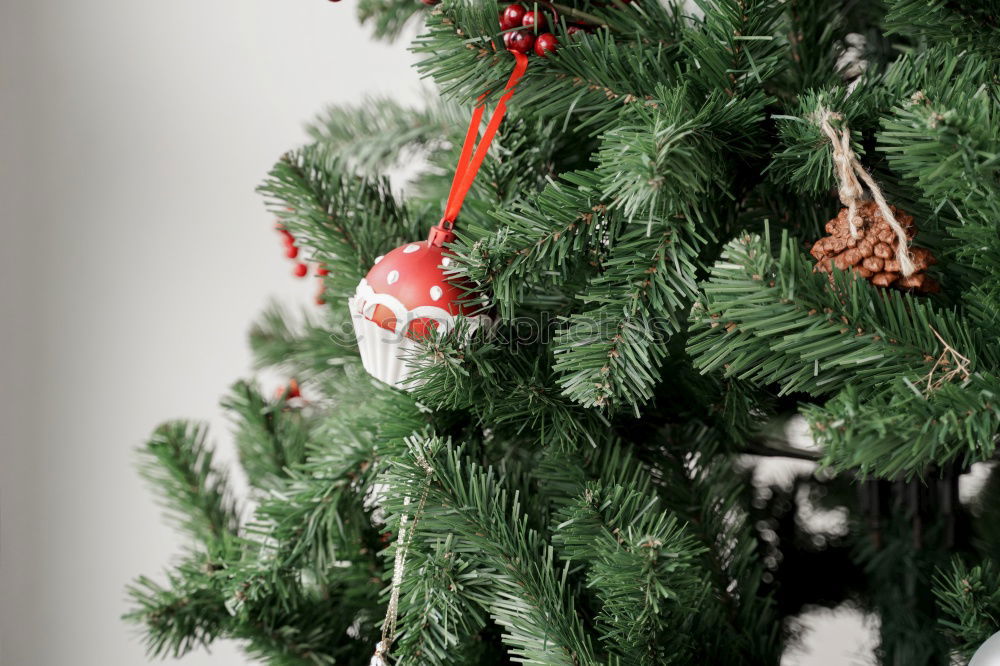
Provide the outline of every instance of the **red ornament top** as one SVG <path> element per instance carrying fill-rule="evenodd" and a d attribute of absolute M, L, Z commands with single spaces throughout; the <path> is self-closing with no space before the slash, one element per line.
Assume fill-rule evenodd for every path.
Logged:
<path fill-rule="evenodd" d="M 376 259 L 373 267 L 359 286 L 357 296 L 363 300 L 363 317 L 385 329 L 396 332 L 405 331 L 408 337 L 419 337 L 443 323 L 451 323 L 457 315 L 472 315 L 476 310 L 475 304 L 461 303 L 468 298 L 465 291 L 445 275 L 452 258 L 445 255 L 444 249 L 429 240 L 405 244 Z"/>

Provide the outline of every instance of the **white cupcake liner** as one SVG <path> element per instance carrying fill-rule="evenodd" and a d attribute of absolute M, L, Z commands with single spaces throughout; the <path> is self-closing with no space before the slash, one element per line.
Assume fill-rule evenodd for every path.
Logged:
<path fill-rule="evenodd" d="M 408 390 L 419 386 L 420 382 L 410 378 L 414 368 L 407 360 L 413 358 L 420 348 L 420 343 L 407 337 L 405 333 L 411 321 L 420 318 L 431 318 L 437 320 L 442 332 L 450 331 L 456 325 L 456 318 L 442 308 L 421 306 L 409 312 L 391 297 L 374 294 L 363 279 L 354 297 L 347 299 L 363 365 L 366 371 L 378 380 L 395 387 Z M 389 305 L 396 317 L 396 331 L 390 331 L 367 319 L 366 315 L 373 311 L 376 304 Z M 488 325 L 492 320 L 488 315 L 479 314 L 468 318 L 469 325 L 465 333 L 470 336 L 482 325 Z"/>
<path fill-rule="evenodd" d="M 349 298 L 349 307 L 363 365 L 366 371 L 378 380 L 395 387 L 405 389 L 414 387 L 408 380 L 412 372 L 412 367 L 407 361 L 419 348 L 419 344 L 400 333 L 390 331 L 365 318 L 361 309 L 364 303 L 354 298 Z"/>

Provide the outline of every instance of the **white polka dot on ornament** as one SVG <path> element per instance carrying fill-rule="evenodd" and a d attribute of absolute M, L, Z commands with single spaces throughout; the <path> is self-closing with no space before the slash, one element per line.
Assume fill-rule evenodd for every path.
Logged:
<path fill-rule="evenodd" d="M 387 281 L 389 285 L 393 284 L 397 282 L 399 278 L 399 272 L 394 270 L 390 272 L 387 276 Z"/>
<path fill-rule="evenodd" d="M 443 290 L 438 286 L 433 286 L 430 290 L 430 296 L 432 300 L 437 301 L 441 298 L 443 294 Z"/>

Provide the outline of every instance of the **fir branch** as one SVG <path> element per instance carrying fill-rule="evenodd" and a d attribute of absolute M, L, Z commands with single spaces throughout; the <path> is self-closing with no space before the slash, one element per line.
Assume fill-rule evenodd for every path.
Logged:
<path fill-rule="evenodd" d="M 222 403 L 223 408 L 232 413 L 236 426 L 235 440 L 242 465 L 252 486 L 264 490 L 280 488 L 289 475 L 291 469 L 303 461 L 310 436 L 310 425 L 301 410 L 288 407 L 284 399 L 273 402 L 264 399 L 256 385 L 241 381 L 236 383 Z"/>
<path fill-rule="evenodd" d="M 688 644 L 694 653 L 690 660 L 708 663 L 768 663 L 776 660 L 781 649 L 774 602 L 763 589 L 765 572 L 755 533 L 745 506 L 750 487 L 736 470 L 736 460 L 722 451 L 723 443 L 714 429 L 692 423 L 663 427 L 643 461 L 650 471 L 664 508 L 685 522 L 687 530 L 704 548 L 701 564 L 712 586 L 712 592 L 701 606 L 690 628 L 691 640 Z M 734 642 L 720 643 L 711 639 L 720 633 L 722 626 Z"/>
<path fill-rule="evenodd" d="M 678 88 L 661 92 L 656 110 L 634 104 L 619 116 L 619 125 L 604 134 L 598 158 L 604 189 L 601 195 L 615 207 L 621 207 L 628 220 L 659 211 L 674 213 L 691 210 L 724 178 L 725 165 L 713 157 L 721 147 L 709 133 L 708 110 L 717 107 L 711 101 L 706 104 L 702 112 L 691 118 L 687 89 Z"/>
<path fill-rule="evenodd" d="M 695 295 L 695 284 L 692 280 L 698 249 L 688 238 L 682 223 L 659 228 L 657 234 L 649 235 L 641 228 L 633 229 L 615 245 L 603 275 L 593 281 L 584 299 L 595 306 L 581 314 L 571 316 L 555 341 L 556 362 L 554 369 L 562 375 L 560 383 L 568 397 L 585 406 L 615 406 L 629 403 L 638 414 L 638 406 L 652 396 L 652 390 L 659 379 L 657 371 L 665 355 L 665 342 L 668 336 L 678 331 L 688 303 Z"/>
<path fill-rule="evenodd" d="M 519 339 L 520 327 L 528 323 L 524 317 L 511 326 L 499 325 L 470 337 L 463 321 L 447 334 L 433 334 L 422 340 L 419 349 L 406 360 L 412 366 L 414 385 L 411 394 L 423 404 L 437 410 L 465 410 L 471 423 L 489 429 L 495 436 L 552 447 L 565 452 L 575 451 L 582 445 L 596 446 L 601 437 L 594 435 L 608 425 L 602 414 L 585 410 L 562 395 L 552 371 L 547 348 L 535 338 L 547 339 L 549 333 L 541 322 L 532 321 L 524 340 Z"/>
<path fill-rule="evenodd" d="M 781 43 L 775 35 L 784 4 L 775 0 L 695 0 L 703 13 L 703 18 L 697 28 L 686 33 L 683 47 L 689 60 L 696 64 L 691 73 L 691 79 L 698 82 L 707 90 L 721 90 L 731 97 L 751 86 L 762 86 L 774 76 L 781 63 Z"/>
<path fill-rule="evenodd" d="M 964 466 L 994 457 L 997 444 L 997 434 L 1000 430 L 1000 381 L 995 376 L 976 373 L 966 381 L 939 385 L 928 395 L 921 386 L 904 378 L 895 381 L 881 389 L 878 395 L 863 400 L 855 388 L 848 386 L 826 405 L 804 407 L 803 414 L 809 420 L 814 438 L 824 447 L 826 463 L 839 470 L 857 468 L 861 474 L 881 478 L 909 477 L 922 473 L 931 465 L 944 466 L 956 460 Z"/>
<path fill-rule="evenodd" d="M 890 0 L 884 20 L 884 29 L 889 34 L 909 36 L 930 44 L 954 43 L 962 48 L 976 51 L 978 55 L 995 64 L 1000 57 L 998 42 L 1000 35 L 1000 22 L 997 17 L 999 8 L 995 2 L 975 3 L 954 3 L 943 0 Z"/>
<path fill-rule="evenodd" d="M 857 101 L 853 102 L 844 88 L 827 93 L 808 92 L 800 96 L 795 114 L 776 116 L 782 150 L 776 151 L 766 171 L 773 181 L 808 194 L 829 194 L 836 190 L 837 178 L 828 137 L 821 131 L 817 119 L 822 108 L 833 109 L 843 117 L 842 123 L 851 129 L 852 138 L 851 147 L 860 158 L 864 158 L 865 152 L 861 142 L 861 130 L 867 123 L 862 113 L 855 108 Z"/>
<path fill-rule="evenodd" d="M 468 650 L 471 639 L 486 626 L 492 579 L 491 572 L 477 569 L 468 558 L 460 554 L 454 534 L 443 537 L 427 537 L 435 539 L 425 552 L 419 548 L 410 549 L 407 561 L 407 572 L 403 577 L 400 599 L 399 635 L 392 651 L 399 665 L 449 666 L 461 662 L 462 650 Z"/>
<path fill-rule="evenodd" d="M 931 91 L 918 90 L 881 122 L 884 128 L 878 135 L 879 150 L 887 154 L 889 166 L 915 189 L 922 203 L 932 210 L 941 211 L 947 222 L 946 230 L 955 238 L 948 251 L 953 261 L 948 269 L 956 273 L 965 271 L 975 286 L 967 298 L 974 311 L 992 320 L 998 303 L 995 296 L 1000 284 L 995 276 L 1000 268 L 1000 246 L 994 226 L 1000 214 L 1000 128 L 996 112 L 1000 88 L 987 82 L 992 75 L 982 63 L 970 62 L 953 75 L 951 85 L 936 84 Z M 976 87 L 974 95 L 967 92 Z"/>
<path fill-rule="evenodd" d="M 850 384 L 866 396 L 878 386 L 905 375 L 915 382 L 927 375 L 943 348 L 934 331 L 975 361 L 982 347 L 959 314 L 939 311 L 926 301 L 880 290 L 849 274 L 838 274 L 831 284 L 829 277 L 815 272 L 784 233 L 776 255 L 772 253 L 769 238 L 747 234 L 729 244 L 713 270 L 711 279 L 703 285 L 704 296 L 691 312 L 695 334 L 687 347 L 701 371 L 721 370 L 725 376 L 751 380 L 759 384 L 777 383 L 781 392 L 803 391 L 818 395 L 830 394 Z"/>
<path fill-rule="evenodd" d="M 609 242 L 618 235 L 621 215 L 609 214 L 600 196 L 600 179 L 592 172 L 572 172 L 549 184 L 540 193 L 518 204 L 511 210 L 497 210 L 494 215 L 498 228 L 494 230 L 464 223 L 459 233 L 462 241 L 456 257 L 456 273 L 490 289 L 502 320 L 509 321 L 523 314 L 523 305 L 527 295 L 559 286 L 576 273 L 599 264 Z"/>
<path fill-rule="evenodd" d="M 148 655 L 162 658 L 169 657 L 178 658 L 199 647 L 206 647 L 231 630 L 231 617 L 224 607 L 224 596 L 214 579 L 215 564 L 198 558 L 185 561 L 169 574 L 167 585 L 162 585 L 142 575 L 126 588 L 133 608 L 122 617 L 126 621 L 142 625 L 145 631 L 144 644 Z"/>
<path fill-rule="evenodd" d="M 377 543 L 376 532 L 371 524 L 370 511 L 365 508 L 365 497 L 368 487 L 355 484 L 352 476 L 318 478 L 298 474 L 280 493 L 276 493 L 262 503 L 248 529 L 250 533 L 274 539 L 266 557 L 275 557 L 277 567 L 309 567 L 321 572 L 338 569 L 338 578 L 356 577 L 362 583 L 371 576 L 375 560 L 372 545 Z"/>
<path fill-rule="evenodd" d="M 214 466 L 214 453 L 206 441 L 206 427 L 182 421 L 171 421 L 159 426 L 141 450 L 144 457 L 140 471 L 158 490 L 169 518 L 192 538 L 202 544 L 206 552 L 213 554 L 225 554 L 233 548 L 239 528 L 239 507 L 229 487 L 226 473 Z"/>
<path fill-rule="evenodd" d="M 262 554 L 274 562 L 268 566 L 279 570 L 309 567 L 319 572 L 334 572 L 341 582 L 351 576 L 358 579 L 361 589 L 378 568 L 376 555 L 381 543 L 372 516 L 371 494 L 376 492 L 377 477 L 384 469 L 384 460 L 396 457 L 405 450 L 404 438 L 427 427 L 426 416 L 408 395 L 388 390 L 365 392 L 356 388 L 346 393 L 315 428 L 306 460 L 300 464 L 282 488 L 273 491 L 260 505 L 247 530 L 267 546 Z"/>
<path fill-rule="evenodd" d="M 350 589 L 336 580 L 317 580 L 302 572 L 269 568 L 265 562 L 251 560 L 229 569 L 225 584 L 226 608 L 232 616 L 232 626 L 228 637 L 244 642 L 244 648 L 251 657 L 286 666 L 328 666 L 350 660 L 359 660 L 370 650 L 374 640 L 373 608 L 360 609 L 345 592 L 357 595 L 365 588 Z M 370 584 L 369 598 L 374 598 L 377 587 Z"/>
<path fill-rule="evenodd" d="M 658 87 L 674 85 L 683 78 L 678 61 L 680 51 L 674 39 L 652 46 L 618 41 L 613 33 L 601 31 L 593 35 L 577 35 L 550 58 L 549 70 L 537 72 L 518 89 L 518 101 L 540 115 L 561 120 L 564 126 L 571 122 L 595 135 L 614 127 L 618 114 L 624 109 L 658 106 L 655 97 Z"/>
<path fill-rule="evenodd" d="M 704 551 L 671 514 L 659 510 L 659 498 L 618 485 L 605 488 L 592 483 L 574 505 L 558 513 L 553 533 L 562 558 L 586 565 L 588 586 L 595 589 L 603 607 L 597 619 L 603 640 L 611 653 L 628 664 L 646 664 L 683 663 L 689 654 L 689 608 L 702 605 L 708 586 L 698 561 Z"/>
<path fill-rule="evenodd" d="M 601 274 L 592 279 L 581 300 L 592 307 L 570 317 L 556 342 L 556 370 L 563 375 L 561 383 L 569 397 L 586 406 L 629 404 L 638 415 L 638 406 L 651 398 L 665 352 L 666 339 L 684 329 L 683 319 L 698 290 L 693 279 L 699 269 L 698 256 L 721 225 L 717 208 L 706 203 L 726 194 L 727 166 L 714 157 L 724 143 L 721 138 L 740 134 L 745 148 L 754 143 L 762 98 L 734 100 L 714 94 L 699 108 L 688 87 L 659 89 L 656 109 L 635 108 L 621 114 L 622 126 L 603 135 L 597 173 L 602 177 L 603 197 L 611 210 L 620 209 L 632 224 L 612 245 Z"/>
<path fill-rule="evenodd" d="M 952 641 L 960 658 L 967 659 L 992 635 L 1000 628 L 1000 573 L 991 561 L 987 561 L 980 565 L 969 566 L 956 556 L 949 570 L 940 571 L 934 581 L 933 591 L 944 614 L 939 620 L 940 625 Z"/>
<path fill-rule="evenodd" d="M 330 107 L 310 123 L 307 130 L 318 148 L 328 156 L 367 174 L 382 173 L 416 157 L 441 148 L 449 142 L 461 142 L 463 129 L 467 122 L 465 110 L 454 104 L 440 102 L 421 108 L 406 106 L 388 98 L 370 98 L 356 105 Z M 407 6 L 419 4 L 405 0 Z"/>
<path fill-rule="evenodd" d="M 838 76 L 836 65 L 838 40 L 843 37 L 843 26 L 851 12 L 857 9 L 848 3 L 830 2 L 826 0 L 790 0 L 786 5 L 781 32 L 787 35 L 788 47 L 785 53 L 786 60 L 783 64 L 782 86 L 789 94 L 813 88 L 826 87 L 837 82 Z"/>
<path fill-rule="evenodd" d="M 691 627 L 691 646 L 697 655 L 690 660 L 708 663 L 768 663 L 776 661 L 781 650 L 774 602 L 764 589 L 765 568 L 757 548 L 757 540 L 746 509 L 747 493 L 752 489 L 745 478 L 733 473 L 732 457 L 720 452 L 722 444 L 715 430 L 698 424 L 685 424 L 663 428 L 658 441 L 662 448 L 650 450 L 645 462 L 650 468 L 665 508 L 685 521 L 690 534 L 696 537 L 705 550 L 701 560 L 713 587 L 713 593 L 702 606 Z M 724 625 L 733 641 L 726 643 L 712 640 Z"/>
<path fill-rule="evenodd" d="M 428 16 L 426 31 L 415 40 L 412 49 L 415 53 L 428 55 L 415 66 L 425 76 L 432 76 L 445 95 L 461 103 L 471 103 L 486 91 L 493 91 L 495 96 L 502 89 L 512 67 L 513 57 L 504 51 L 495 49 L 494 44 L 503 44 L 497 19 L 500 11 L 498 3 L 491 0 L 487 2 L 455 2 L 439 7 Z"/>
<path fill-rule="evenodd" d="M 344 299 L 353 294 L 358 282 L 373 264 L 375 257 L 425 233 L 425 229 L 418 229 L 404 208 L 396 202 L 385 179 L 373 180 L 351 175 L 342 164 L 328 155 L 317 144 L 286 154 L 272 169 L 268 178 L 257 190 L 266 197 L 270 209 L 290 232 L 312 252 L 310 258 L 323 264 L 331 271 L 325 282 L 327 289 L 334 298 Z"/>
<path fill-rule="evenodd" d="M 423 4 L 406 0 L 360 0 L 357 4 L 357 15 L 362 24 L 371 23 L 373 36 L 377 39 L 392 41 L 398 38 L 409 23 L 422 17 L 427 8 Z"/>
<path fill-rule="evenodd" d="M 608 7 L 599 16 L 612 27 L 592 35 L 575 35 L 572 42 L 564 40 L 557 52 L 535 63 L 518 86 L 514 104 L 544 118 L 557 118 L 565 128 L 572 118 L 579 127 L 602 129 L 610 124 L 622 105 L 649 100 L 657 84 L 677 81 L 679 72 L 674 62 L 681 52 L 676 44 L 683 23 L 676 11 L 651 3 L 640 8 Z M 414 51 L 429 56 L 416 66 L 424 75 L 433 77 L 445 95 L 463 103 L 470 103 L 486 91 L 496 96 L 511 68 L 512 58 L 492 45 L 502 43 L 495 2 L 446 4 L 428 18 L 428 31 L 415 42 Z M 650 49 L 644 43 L 620 41 L 619 30 L 632 34 L 638 39 L 654 43 Z"/>
<path fill-rule="evenodd" d="M 505 628 L 504 640 L 515 658 L 526 662 L 573 665 L 597 663 L 592 647 L 575 610 L 564 579 L 556 570 L 552 550 L 529 525 L 516 496 L 512 497 L 492 469 L 484 469 L 466 458 L 462 451 L 438 439 L 412 438 L 409 455 L 399 461 L 386 481 L 390 489 L 386 501 L 386 509 L 397 518 L 408 511 L 404 499 L 426 476 L 424 465 L 430 465 L 433 471 L 427 499 L 427 509 L 419 527 L 421 531 L 444 533 L 453 532 L 469 544 L 470 550 L 465 555 L 493 574 L 487 603 L 492 617 Z"/>
<path fill-rule="evenodd" d="M 643 494 L 651 492 L 653 486 L 651 470 L 638 459 L 632 449 L 622 440 L 612 436 L 599 447 L 586 448 L 579 451 L 578 455 L 568 458 L 555 448 L 543 449 L 532 471 L 540 495 L 554 512 L 571 509 L 591 482 L 608 487 L 619 485 Z"/>
<path fill-rule="evenodd" d="M 311 316 L 304 315 L 299 322 L 293 322 L 290 313 L 274 302 L 259 318 L 250 331 L 249 340 L 256 368 L 276 368 L 304 381 L 323 378 L 337 379 L 343 376 L 344 369 L 358 365 L 357 350 L 352 326 L 345 308 L 334 306 L 328 308 L 327 320 L 323 322 L 314 320 Z"/>

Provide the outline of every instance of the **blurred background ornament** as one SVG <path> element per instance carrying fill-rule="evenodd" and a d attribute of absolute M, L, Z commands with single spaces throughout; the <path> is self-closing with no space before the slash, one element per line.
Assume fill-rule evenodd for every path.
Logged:
<path fill-rule="evenodd" d="M 994 634 L 988 639 L 983 644 L 975 653 L 969 663 L 969 666 L 1000 666 L 1000 632 Z"/>

